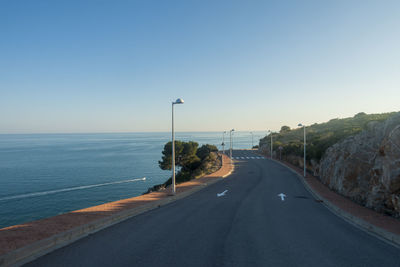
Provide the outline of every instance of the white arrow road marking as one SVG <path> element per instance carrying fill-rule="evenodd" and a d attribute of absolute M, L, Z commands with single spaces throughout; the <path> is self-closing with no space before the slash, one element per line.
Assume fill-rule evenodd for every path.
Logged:
<path fill-rule="evenodd" d="M 282 199 L 280 200 L 284 201 L 286 196 L 284 193 L 283 193 L 281 193 L 277 195 Z"/>
<path fill-rule="evenodd" d="M 221 193 L 217 193 L 217 197 L 220 197 L 225 195 L 228 191 L 229 190 L 226 190 Z"/>

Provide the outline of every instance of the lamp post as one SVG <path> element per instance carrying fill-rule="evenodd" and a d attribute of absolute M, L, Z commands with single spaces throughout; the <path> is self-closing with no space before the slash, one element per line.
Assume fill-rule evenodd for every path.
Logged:
<path fill-rule="evenodd" d="M 303 127 L 304 131 L 304 174 L 303 174 L 305 178 L 306 176 L 306 130 L 305 125 L 304 125 L 300 123 L 298 125 L 299 127 Z"/>
<path fill-rule="evenodd" d="M 222 136 L 222 153 L 225 154 L 224 147 L 225 146 L 224 141 L 224 137 L 226 133 L 226 131 L 223 131 Z"/>
<path fill-rule="evenodd" d="M 232 160 L 232 146 L 233 148 L 232 143 L 232 132 L 235 130 L 233 129 L 231 130 L 230 131 L 230 157 Z"/>
<path fill-rule="evenodd" d="M 252 136 L 252 144 L 251 148 L 252 150 L 254 146 L 253 143 L 253 136 L 254 138 L 253 132 L 250 132 L 250 133 Z"/>
<path fill-rule="evenodd" d="M 174 127 L 174 105 L 177 104 L 183 104 L 184 102 L 184 100 L 180 98 L 179 98 L 174 102 L 172 102 L 172 169 L 172 195 L 175 195 L 176 191 L 175 180 L 175 144 Z"/>
<path fill-rule="evenodd" d="M 271 160 L 273 157 L 272 155 L 273 151 L 273 144 L 272 131 L 270 130 L 271 144 Z"/>

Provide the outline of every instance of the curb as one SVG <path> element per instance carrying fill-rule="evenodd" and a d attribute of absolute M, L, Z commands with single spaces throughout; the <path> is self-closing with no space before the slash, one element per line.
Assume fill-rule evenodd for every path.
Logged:
<path fill-rule="evenodd" d="M 303 183 L 304 186 L 316 200 L 323 200 L 322 204 L 330 210 L 334 214 L 367 233 L 400 249 L 400 235 L 395 234 L 384 229 L 376 226 L 345 211 L 333 204 L 329 201 L 323 197 L 317 192 L 311 188 L 311 187 L 304 179 L 301 175 L 294 170 L 288 166 L 276 160 L 271 160 L 285 167 L 298 176 L 299 180 Z"/>
<path fill-rule="evenodd" d="M 224 178 L 232 174 L 233 173 L 235 168 L 234 163 L 232 159 L 229 160 L 232 162 L 228 163 L 231 165 L 231 170 L 226 174 L 220 177 Z"/>
<path fill-rule="evenodd" d="M 21 266 L 55 250 L 61 248 L 89 235 L 97 232 L 138 215 L 158 208 L 186 197 L 206 187 L 222 180 L 222 179 L 214 179 L 214 180 L 204 183 L 179 194 L 163 199 L 154 201 L 150 203 L 115 214 L 108 217 L 102 218 L 55 235 L 45 239 L 38 241 L 5 254 L 0 255 L 0 266 Z M 229 173 L 222 176 L 224 178 L 231 174 L 233 171 L 233 161 L 231 160 L 232 169 Z"/>

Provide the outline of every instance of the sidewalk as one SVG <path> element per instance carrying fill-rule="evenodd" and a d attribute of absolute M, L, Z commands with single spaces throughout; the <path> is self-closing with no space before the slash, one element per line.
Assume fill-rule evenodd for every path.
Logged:
<path fill-rule="evenodd" d="M 176 186 L 176 196 L 169 196 L 168 189 L 131 198 L 103 204 L 44 219 L 4 228 L 0 229 L 0 266 L 19 265 L 73 242 L 83 237 L 129 218 L 169 203 L 187 196 L 201 189 L 205 186 L 216 182 L 229 175 L 233 170 L 234 166 L 230 159 L 225 155 L 223 155 L 221 168 L 217 171 L 211 174 Z"/>
<path fill-rule="evenodd" d="M 324 202 L 333 212 L 369 232 L 394 243 L 400 246 L 400 221 L 394 218 L 377 212 L 373 210 L 360 205 L 345 197 L 331 190 L 319 180 L 319 179 L 308 173 L 304 179 L 303 174 L 303 169 L 302 169 L 287 162 L 274 160 L 288 167 L 297 173 L 301 177 L 299 177 L 308 189 L 320 200 Z"/>

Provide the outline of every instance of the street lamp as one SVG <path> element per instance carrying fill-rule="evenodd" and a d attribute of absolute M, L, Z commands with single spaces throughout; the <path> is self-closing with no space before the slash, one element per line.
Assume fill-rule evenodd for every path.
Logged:
<path fill-rule="evenodd" d="M 184 100 L 180 98 L 179 98 L 174 102 L 172 102 L 172 195 L 175 195 L 176 191 L 175 178 L 175 144 L 174 127 L 174 105 L 177 104 L 183 104 L 184 102 Z"/>
<path fill-rule="evenodd" d="M 254 138 L 253 132 L 250 132 L 250 133 L 252 136 L 252 144 L 251 149 L 253 149 L 253 136 Z"/>
<path fill-rule="evenodd" d="M 271 142 L 271 150 L 270 148 L 271 154 L 271 159 L 274 157 L 272 156 L 273 150 L 273 143 L 272 134 L 272 130 L 268 131 L 270 132 Z"/>
<path fill-rule="evenodd" d="M 222 136 L 222 153 L 225 154 L 224 147 L 225 146 L 224 141 L 224 137 L 226 133 L 226 131 L 223 131 Z"/>
<path fill-rule="evenodd" d="M 300 122 L 298 125 L 299 127 L 303 127 L 304 131 L 304 174 L 303 174 L 305 178 L 306 176 L 306 129 L 304 124 L 303 126 Z"/>
<path fill-rule="evenodd" d="M 230 157 L 232 160 L 232 146 L 233 148 L 232 143 L 232 132 L 235 130 L 233 129 L 231 130 L 230 131 Z"/>

